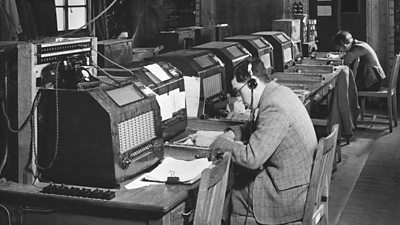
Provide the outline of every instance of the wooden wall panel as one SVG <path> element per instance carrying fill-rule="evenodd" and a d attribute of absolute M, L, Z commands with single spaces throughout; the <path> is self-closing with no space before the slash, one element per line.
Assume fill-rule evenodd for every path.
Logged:
<path fill-rule="evenodd" d="M 196 25 L 205 27 L 215 25 L 216 15 L 216 1 L 218 0 L 196 0 L 196 15 L 198 18 L 198 20 L 196 20 Z"/>
<path fill-rule="evenodd" d="M 388 75 L 390 72 L 390 64 L 391 58 L 390 41 L 390 33 L 393 29 L 392 30 L 393 26 L 390 26 L 390 11 L 389 2 L 394 0 L 386 1 L 388 0 L 367 0 L 367 12 L 366 17 L 367 21 L 366 26 L 366 35 L 367 39 L 366 40 L 374 49 L 377 53 L 383 68 Z"/>

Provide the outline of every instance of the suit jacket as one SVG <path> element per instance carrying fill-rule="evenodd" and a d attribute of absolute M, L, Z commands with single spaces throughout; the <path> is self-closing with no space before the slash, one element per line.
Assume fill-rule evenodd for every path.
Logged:
<path fill-rule="evenodd" d="M 339 124 L 339 129 L 338 138 L 345 137 L 349 137 L 353 135 L 354 124 L 357 120 L 359 113 L 359 108 L 358 101 L 357 92 L 355 84 L 353 72 L 346 66 L 342 66 L 338 75 L 337 76 L 336 84 L 334 89 L 333 96 L 331 103 L 331 109 L 329 113 L 327 131 L 328 135 L 329 134 L 334 124 Z"/>
<path fill-rule="evenodd" d="M 218 137 L 212 144 L 210 149 L 218 149 L 224 151 L 231 151 L 233 162 L 246 168 L 259 171 L 249 186 L 252 190 L 251 198 L 252 211 L 257 222 L 263 224 L 280 224 L 298 220 L 303 217 L 304 209 L 310 178 L 313 160 L 313 155 L 317 147 L 317 138 L 311 120 L 303 104 L 294 92 L 288 88 L 271 81 L 264 90 L 259 103 L 257 119 L 255 121 L 255 130 L 250 136 L 247 144 Z M 246 141 L 247 133 L 249 124 L 239 127 L 232 127 L 235 134 L 235 140 Z"/>
<path fill-rule="evenodd" d="M 358 64 L 357 72 L 355 80 L 356 80 L 357 87 L 363 87 L 367 88 L 374 84 L 374 83 L 379 82 L 386 77 L 385 73 L 374 50 L 370 45 L 361 41 L 355 40 L 351 48 L 348 53 L 344 57 L 344 62 L 347 66 L 352 63 L 359 58 L 360 60 Z"/>

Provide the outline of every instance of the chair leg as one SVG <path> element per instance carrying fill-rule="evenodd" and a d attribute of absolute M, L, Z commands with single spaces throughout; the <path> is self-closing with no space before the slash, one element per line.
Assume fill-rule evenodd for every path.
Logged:
<path fill-rule="evenodd" d="M 328 206 L 328 202 L 326 202 L 325 207 L 326 205 L 325 210 L 325 214 L 318 225 L 329 225 L 329 219 L 328 221 L 329 217 Z"/>
<path fill-rule="evenodd" d="M 361 97 L 361 108 L 360 110 L 361 122 L 364 123 L 365 106 L 365 97 L 363 97 L 365 96 Z"/>
<path fill-rule="evenodd" d="M 334 157 L 332 169 L 332 172 L 336 172 L 337 170 L 338 156 L 336 152 L 335 151 Z"/>
<path fill-rule="evenodd" d="M 393 108 L 392 106 L 393 110 L 394 123 L 394 127 L 397 127 L 398 123 L 397 118 L 398 120 L 397 109 L 397 98 L 396 94 L 398 93 L 394 93 L 393 97 L 392 95 Z"/>
<path fill-rule="evenodd" d="M 386 113 L 388 113 L 389 127 L 390 132 L 394 131 L 393 130 L 393 115 L 392 111 L 393 113 L 392 99 L 390 95 L 387 99 L 388 108 L 388 112 Z"/>
<path fill-rule="evenodd" d="M 339 164 L 342 160 L 341 153 L 341 144 L 339 140 L 336 147 L 337 157 L 337 161 Z"/>

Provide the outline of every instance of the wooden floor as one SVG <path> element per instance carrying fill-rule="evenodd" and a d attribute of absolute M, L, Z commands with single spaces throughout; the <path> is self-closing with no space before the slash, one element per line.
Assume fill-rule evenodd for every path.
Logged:
<path fill-rule="evenodd" d="M 333 179 L 331 183 L 329 209 L 329 217 L 330 225 L 362 225 L 400 225 L 400 128 L 397 126 L 391 134 L 385 127 L 379 126 L 368 127 L 364 126 L 356 130 L 354 137 L 350 145 L 346 145 L 342 147 L 343 156 L 343 160 L 338 166 L 338 171 L 333 174 Z"/>

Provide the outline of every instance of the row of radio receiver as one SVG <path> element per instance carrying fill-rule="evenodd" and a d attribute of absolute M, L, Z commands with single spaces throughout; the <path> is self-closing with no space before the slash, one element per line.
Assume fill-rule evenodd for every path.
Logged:
<path fill-rule="evenodd" d="M 49 43 L 26 43 L 18 44 L 18 76 L 13 78 L 18 82 L 18 88 L 9 91 L 18 96 L 18 117 L 11 121 L 21 125 L 21 121 L 33 112 L 30 107 L 37 104 L 37 119 L 32 124 L 31 131 L 24 130 L 18 134 L 18 151 L 28 155 L 30 146 L 34 145 L 35 165 L 41 181 L 99 187 L 117 187 L 121 182 L 134 176 L 157 163 L 163 158 L 163 141 L 168 140 L 185 130 L 188 117 L 206 118 L 210 117 L 221 118 L 222 112 L 226 105 L 226 94 L 231 91 L 230 83 L 234 66 L 251 57 L 259 57 L 263 62 L 269 74 L 293 70 L 296 58 L 301 58 L 290 38 L 284 33 L 277 31 L 264 31 L 248 35 L 228 37 L 223 41 L 210 42 L 187 49 L 174 51 L 162 54 L 148 61 L 138 62 L 127 62 L 121 67 L 100 68 L 97 64 L 97 42 L 95 38 L 60 39 Z M 188 108 L 189 102 L 194 100 L 198 102 L 194 108 Z M 37 139 L 30 136 L 37 128 Z M 34 103 L 36 92 L 41 96 Z M 106 55 L 104 48 L 101 52 Z"/>

